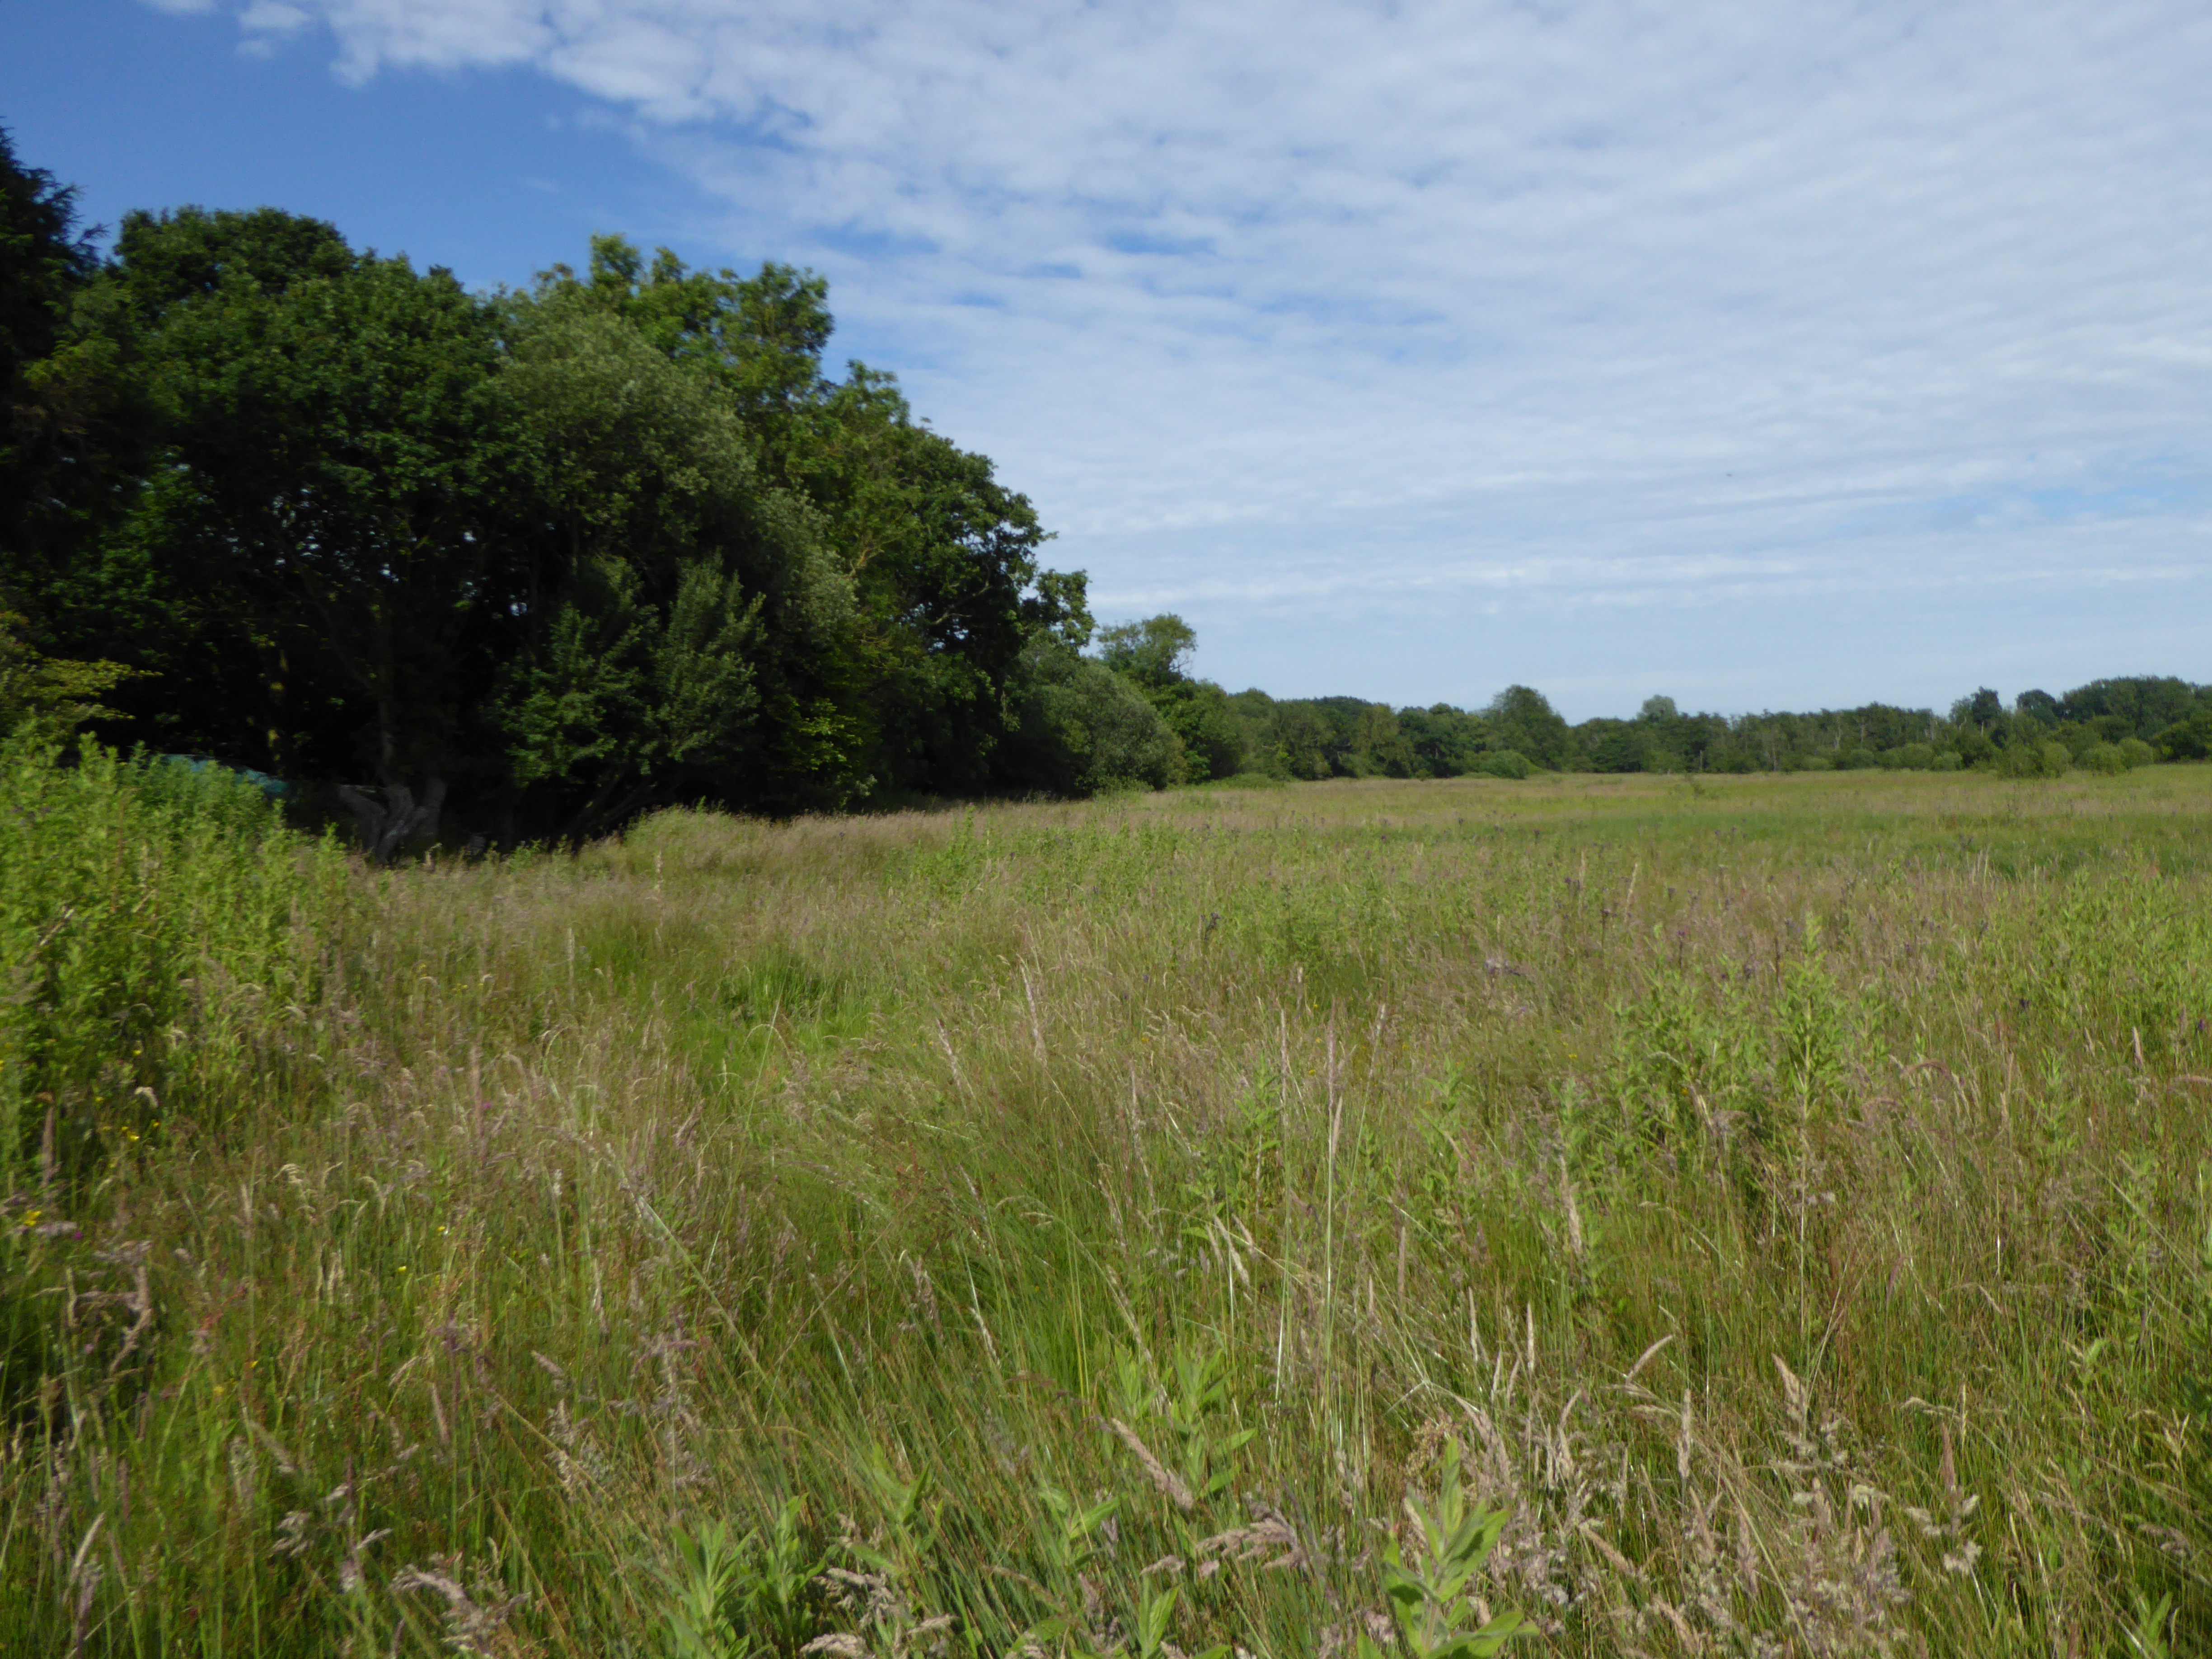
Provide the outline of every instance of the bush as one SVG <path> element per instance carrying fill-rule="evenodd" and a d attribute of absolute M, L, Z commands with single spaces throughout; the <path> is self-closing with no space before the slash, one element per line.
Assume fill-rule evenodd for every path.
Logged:
<path fill-rule="evenodd" d="M 1935 758 L 1935 750 L 1930 744 L 1916 743 L 1905 744 L 1887 751 L 1881 758 L 1883 766 L 1894 769 L 1927 770 L 1932 767 Z"/>
<path fill-rule="evenodd" d="M 339 902 L 344 863 L 332 843 L 318 847 L 288 831 L 261 790 L 223 770 L 197 771 L 168 762 L 127 762 L 94 744 L 70 768 L 52 739 L 21 733 L 0 746 L 0 953 L 9 982 L 0 1001 L 0 1194 L 23 1190 L 40 1157 L 81 1174 L 117 1139 L 139 1139 L 161 1113 L 213 1115 L 225 1108 L 230 1060 L 213 1003 L 237 987 L 272 1005 L 305 1001 L 315 967 L 303 927 Z M 197 1025 L 196 1041 L 180 1042 L 178 1030 Z"/>
<path fill-rule="evenodd" d="M 1503 750 L 1486 752 L 1477 761 L 1474 770 L 1478 775 L 1489 777 L 1513 780 L 1527 779 L 1536 769 L 1529 761 L 1516 750 Z"/>
<path fill-rule="evenodd" d="M 320 951 L 314 929 L 343 914 L 346 866 L 332 841 L 316 844 L 287 830 L 262 790 L 231 773 L 162 762 L 127 762 L 94 744 L 68 767 L 58 740 L 33 726 L 0 741 L 0 1407 L 9 1407 L 45 1365 L 56 1308 L 52 1255 L 74 1231 L 80 1199 L 120 1148 L 159 1143 L 186 1119 L 204 1132 L 234 1112 L 264 1067 L 287 1065 L 273 1023 L 314 1000 Z"/>
<path fill-rule="evenodd" d="M 2130 736 L 2123 738 L 2116 746 L 2126 767 L 2130 769 L 2154 763 L 2156 758 L 2155 752 L 2148 743 L 2138 738 Z"/>
<path fill-rule="evenodd" d="M 1870 749 L 1860 747 L 1842 753 L 1834 761 L 1835 769 L 1843 770 L 1872 769 L 1881 766 L 1881 756 Z"/>
<path fill-rule="evenodd" d="M 2062 775 L 2072 765 L 2072 757 L 2063 745 L 2055 741 L 2038 741 L 2030 737 L 2019 737 L 2000 752 L 1997 769 L 2002 775 L 2014 778 L 2053 778 Z"/>
<path fill-rule="evenodd" d="M 1182 778 L 1183 769 L 1182 746 L 1159 713 L 1135 686 L 1103 664 L 1048 640 L 1032 647 L 1024 660 L 1024 680 L 1017 726 L 1007 744 L 1006 774 L 1016 781 L 1055 794 L 1079 795 L 1138 785 L 1160 789 Z"/>
<path fill-rule="evenodd" d="M 1955 750 L 1946 750 L 1934 753 L 1929 769 L 1938 772 L 1951 772 L 1960 770 L 1963 764 L 1962 756 Z"/>
<path fill-rule="evenodd" d="M 2118 775 L 2129 769 L 2126 758 L 2117 745 L 2100 742 L 2088 746 L 2074 757 L 2074 763 L 2085 771 L 2108 775 Z"/>
<path fill-rule="evenodd" d="M 2160 732 L 2155 739 L 2157 748 L 2168 760 L 2202 760 L 2212 756 L 2212 714 L 2199 713 L 2186 720 L 2174 722 Z"/>

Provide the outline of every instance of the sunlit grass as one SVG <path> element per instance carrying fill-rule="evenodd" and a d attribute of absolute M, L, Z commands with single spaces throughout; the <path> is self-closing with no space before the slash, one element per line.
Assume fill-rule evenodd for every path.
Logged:
<path fill-rule="evenodd" d="M 769 824 L 671 813 L 586 854 L 362 876 L 319 985 L 238 1078 L 224 1124 L 118 1157 L 65 1205 L 85 1231 L 26 1244 L 71 1358 L 16 1401 L 0 1495 L 6 1651 L 647 1653 L 1066 1652 L 1319 1654 L 1431 1639 L 1383 1618 L 1387 1547 L 1427 1574 L 1402 1499 L 1431 1511 L 1454 1446 L 1474 1496 L 1505 1514 L 1465 1618 L 1520 1610 L 1558 1652 L 2099 1654 L 2208 1639 L 2212 888 L 2203 871 L 2212 770 L 2170 767 L 2041 785 L 1940 774 L 1337 783 Z M 151 1326 L 123 1347 L 142 1264 Z"/>

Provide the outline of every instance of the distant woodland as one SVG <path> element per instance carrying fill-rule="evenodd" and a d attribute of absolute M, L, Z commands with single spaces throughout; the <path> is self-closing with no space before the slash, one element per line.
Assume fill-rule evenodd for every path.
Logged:
<path fill-rule="evenodd" d="M 1097 628 L 1080 573 L 1050 568 L 1036 512 L 992 466 L 915 416 L 893 377 L 856 362 L 832 374 L 826 284 L 787 265 L 709 272 L 599 236 L 582 268 L 555 267 L 525 291 L 469 292 L 448 272 L 351 246 L 331 224 L 276 210 L 132 212 L 102 254 L 76 221 L 71 190 L 21 160 L 0 136 L 0 716 L 81 724 L 107 741 L 251 769 L 355 818 L 373 851 L 458 830 L 499 841 L 581 837 L 677 800 L 776 815 L 942 796 L 1093 791 L 1239 777 L 1522 775 L 1534 769 L 1737 771 L 1869 767 L 2108 769 L 2212 752 L 2212 689 L 2168 678 L 2100 681 L 2060 696 L 1977 691 L 1943 712 L 1880 706 L 1807 714 L 1692 715 L 1656 696 L 1633 718 L 1567 724 L 1537 691 L 1512 686 L 1480 710 L 1233 694 L 1189 673 L 1196 636 L 1175 616 Z"/>

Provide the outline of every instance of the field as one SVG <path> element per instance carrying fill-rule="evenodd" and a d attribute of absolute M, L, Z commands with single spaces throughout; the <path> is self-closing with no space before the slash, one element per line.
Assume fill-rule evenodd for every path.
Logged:
<path fill-rule="evenodd" d="M 9 1217 L 9 1449 L 0 1471 L 0 1650 L 11 1654 L 1091 1655 L 1472 1658 L 1519 1614 L 1525 1653 L 2107 1656 L 2212 1649 L 2212 768 L 2046 782 L 1924 774 L 1325 784 L 769 823 L 672 812 L 585 853 L 368 872 L 278 837 L 142 972 L 183 972 L 173 1011 L 83 1026 L 163 1059 L 159 1080 L 83 1060 L 84 1148 L 46 1136 Z M 86 899 L 54 926 L 139 927 L 206 849 L 133 865 L 84 830 Z M 290 907 L 230 954 L 240 893 Z"/>

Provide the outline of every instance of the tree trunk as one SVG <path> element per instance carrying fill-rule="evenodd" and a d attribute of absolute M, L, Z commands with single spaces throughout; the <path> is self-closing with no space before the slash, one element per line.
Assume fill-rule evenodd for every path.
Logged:
<path fill-rule="evenodd" d="M 374 863 L 384 864 L 408 843 L 419 837 L 435 837 L 447 785 L 441 775 L 433 773 L 427 779 L 419 802 L 410 787 L 404 784 L 386 785 L 382 792 L 386 799 L 381 802 L 350 784 L 338 788 L 338 799 L 357 818 L 367 857 Z"/>

